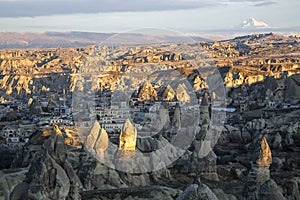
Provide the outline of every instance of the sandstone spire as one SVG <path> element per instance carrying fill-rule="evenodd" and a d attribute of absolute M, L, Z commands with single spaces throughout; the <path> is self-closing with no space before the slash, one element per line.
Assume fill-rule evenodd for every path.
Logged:
<path fill-rule="evenodd" d="M 194 90 L 198 91 L 198 90 L 202 89 L 200 87 L 201 80 L 199 76 L 197 76 L 194 81 Z"/>
<path fill-rule="evenodd" d="M 157 92 L 156 91 L 152 85 L 149 81 L 146 81 L 142 87 L 140 91 L 138 96 L 142 101 L 147 100 L 158 100 Z"/>
<path fill-rule="evenodd" d="M 204 88 L 208 88 L 208 87 L 204 79 L 199 77 L 198 75 L 194 80 L 194 84 L 193 86 L 194 90 L 198 91 L 204 89 Z"/>
<path fill-rule="evenodd" d="M 208 98 L 208 94 L 206 93 L 205 92 L 202 98 L 201 105 L 202 106 L 208 106 L 208 102 L 209 102 Z"/>
<path fill-rule="evenodd" d="M 108 140 L 108 135 L 105 129 L 101 128 L 100 132 L 94 146 L 94 151 L 95 149 L 96 154 L 101 154 L 108 148 L 108 144 L 109 138 Z"/>
<path fill-rule="evenodd" d="M 165 89 L 163 95 L 163 100 L 169 101 L 173 100 L 175 95 L 175 91 L 173 89 L 169 84 Z"/>
<path fill-rule="evenodd" d="M 56 135 L 62 136 L 62 133 L 58 125 L 54 125 L 53 129 Z"/>
<path fill-rule="evenodd" d="M 186 86 L 183 84 L 179 84 L 176 90 L 176 95 L 177 99 L 183 103 L 190 103 L 190 97 L 188 93 L 187 94 Z"/>
<path fill-rule="evenodd" d="M 260 144 L 260 152 L 258 160 L 257 159 L 256 164 L 260 167 L 269 167 L 272 162 L 272 156 L 270 148 L 265 137 L 263 137 Z"/>
<path fill-rule="evenodd" d="M 30 98 L 28 100 L 27 106 L 28 104 L 28 107 L 32 104 L 33 100 L 34 99 Z"/>
<path fill-rule="evenodd" d="M 175 109 L 173 118 L 172 123 L 172 125 L 176 128 L 181 128 L 181 113 L 179 104 L 176 104 L 176 108 Z"/>
<path fill-rule="evenodd" d="M 137 133 L 137 129 L 134 127 L 129 119 L 128 118 L 125 122 L 121 131 L 120 138 L 120 142 L 119 149 L 128 151 L 132 151 L 135 150 L 136 146 Z"/>
<path fill-rule="evenodd" d="M 108 148 L 109 140 L 108 135 L 105 129 L 101 128 L 97 120 L 96 119 L 90 131 L 89 135 L 88 135 L 84 144 L 87 149 L 91 152 L 96 154 L 101 158 L 99 159 L 104 159 L 104 153 L 107 149 Z"/>
<path fill-rule="evenodd" d="M 93 151 L 93 149 L 97 140 L 99 132 L 101 128 L 97 120 L 96 119 L 84 143 L 87 149 L 90 149 L 88 150 Z"/>

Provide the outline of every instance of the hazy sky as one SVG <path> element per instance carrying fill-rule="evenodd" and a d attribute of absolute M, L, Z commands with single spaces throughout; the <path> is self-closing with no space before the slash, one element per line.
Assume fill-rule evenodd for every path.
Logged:
<path fill-rule="evenodd" d="M 187 33 L 202 33 L 211 30 L 222 30 L 232 29 L 243 22 L 243 20 L 253 17 L 268 24 L 273 27 L 284 29 L 297 30 L 300 26 L 298 13 L 300 5 L 300 0 L 221 0 L 50 0 L 0 0 L 0 31 L 82 31 L 105 32 L 125 32 L 129 30 L 136 29 L 153 27 L 158 28 L 165 28 Z"/>

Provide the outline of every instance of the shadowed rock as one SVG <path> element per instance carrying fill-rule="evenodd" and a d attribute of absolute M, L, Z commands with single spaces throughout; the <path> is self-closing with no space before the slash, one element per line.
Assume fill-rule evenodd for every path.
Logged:
<path fill-rule="evenodd" d="M 60 129 L 58 125 L 55 125 L 53 128 L 54 134 L 53 133 L 51 137 L 54 137 L 54 141 L 53 141 L 51 146 L 53 146 L 54 154 L 57 161 L 61 163 L 64 163 L 67 158 L 67 147 L 66 147 L 64 139 L 63 134 Z"/>
<path fill-rule="evenodd" d="M 42 106 L 41 102 L 35 99 L 33 99 L 29 107 L 30 111 L 30 112 L 35 113 L 41 113 L 43 112 L 42 107 Z"/>
<path fill-rule="evenodd" d="M 101 157 L 99 158 L 102 159 L 104 158 L 104 152 L 107 150 L 109 141 L 108 135 L 105 129 L 101 128 L 97 120 L 96 120 L 93 125 L 88 135 L 84 144 L 87 149 L 92 153 L 94 153 Z"/>
<path fill-rule="evenodd" d="M 274 200 L 282 200 L 286 199 L 281 192 L 280 189 L 277 184 L 274 180 L 271 179 L 268 181 L 263 185 L 261 187 L 259 191 L 259 195 L 258 199 L 265 200 L 273 199 Z"/>
<path fill-rule="evenodd" d="M 172 122 L 172 126 L 174 126 L 176 128 L 180 128 L 181 126 L 181 114 L 180 107 L 177 103 L 175 110 L 174 115 Z"/>
<path fill-rule="evenodd" d="M 89 151 L 93 151 L 93 149 L 98 138 L 98 135 L 101 128 L 97 120 L 96 120 L 93 125 L 84 143 L 85 146 Z"/>
<path fill-rule="evenodd" d="M 108 146 L 109 138 L 108 140 L 108 135 L 105 129 L 101 128 L 100 133 L 99 133 L 97 141 L 95 142 L 94 149 L 95 153 L 101 157 L 99 158 L 104 158 L 104 152 L 107 150 Z"/>
<path fill-rule="evenodd" d="M 29 187 L 28 183 L 23 182 L 19 184 L 15 187 L 10 195 L 10 199 L 13 200 L 17 200 L 26 199 L 27 197 L 27 192 L 29 188 Z"/>
<path fill-rule="evenodd" d="M 73 199 L 80 199 L 79 191 L 82 186 L 80 181 L 78 177 L 73 169 L 71 164 L 68 160 L 68 154 L 63 135 L 59 127 L 55 125 L 52 132 L 51 136 L 46 140 L 44 144 L 41 148 L 34 156 L 31 162 L 31 164 L 24 183 L 19 184 L 11 195 L 17 198 L 22 193 L 24 193 L 24 198 L 27 194 L 29 199 L 64 199 L 68 198 Z"/>
<path fill-rule="evenodd" d="M 179 84 L 176 90 L 176 95 L 177 99 L 183 103 L 190 103 L 190 96 L 187 91 L 186 88 L 187 87 L 183 84 Z"/>
<path fill-rule="evenodd" d="M 201 105 L 202 106 L 208 106 L 208 102 L 209 102 L 208 98 L 208 94 L 206 93 L 205 92 L 202 98 Z"/>

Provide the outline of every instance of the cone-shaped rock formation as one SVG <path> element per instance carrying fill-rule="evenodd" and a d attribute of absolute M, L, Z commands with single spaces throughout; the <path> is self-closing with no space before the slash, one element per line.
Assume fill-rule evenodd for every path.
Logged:
<path fill-rule="evenodd" d="M 258 160 L 257 159 L 256 164 L 260 167 L 269 167 L 271 165 L 272 161 L 272 154 L 269 146 L 265 137 L 263 137 L 260 144 L 260 152 Z"/>
<path fill-rule="evenodd" d="M 119 149 L 128 151 L 135 150 L 136 146 L 137 133 L 137 129 L 133 126 L 129 119 L 128 118 L 125 122 L 121 131 L 120 138 L 120 142 Z"/>

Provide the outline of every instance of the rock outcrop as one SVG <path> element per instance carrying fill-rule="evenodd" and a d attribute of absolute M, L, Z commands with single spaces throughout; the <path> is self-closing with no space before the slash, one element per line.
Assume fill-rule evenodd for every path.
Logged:
<path fill-rule="evenodd" d="M 84 143 L 85 148 L 87 148 L 89 152 L 93 153 L 103 158 L 104 154 L 104 152 L 108 149 L 109 141 L 108 135 L 105 129 L 101 128 L 99 122 L 96 120 L 93 125 Z"/>
<path fill-rule="evenodd" d="M 179 84 L 176 90 L 176 96 L 177 100 L 181 101 L 182 103 L 186 104 L 190 103 L 191 99 L 190 96 L 187 91 L 185 84 L 181 83 L 183 84 Z"/>
<path fill-rule="evenodd" d="M 89 132 L 89 134 L 88 134 L 84 143 L 85 147 L 90 151 L 93 151 L 95 144 L 96 140 L 97 141 L 99 134 L 101 128 L 99 123 L 96 119 L 95 121 Z"/>
<path fill-rule="evenodd" d="M 278 200 L 283 200 L 287 199 L 285 198 L 280 190 L 280 189 L 277 184 L 274 180 L 270 179 L 271 180 L 267 181 L 264 185 L 263 184 L 259 190 L 258 197 L 258 199 L 263 200 L 267 200 L 271 199 Z"/>
<path fill-rule="evenodd" d="M 197 184 L 192 184 L 187 187 L 179 196 L 176 200 L 213 200 L 218 200 L 217 196 L 214 193 L 207 185 L 201 183 Z"/>
<path fill-rule="evenodd" d="M 82 186 L 80 181 L 67 158 L 68 156 L 66 145 L 65 146 L 63 135 L 58 126 L 54 126 L 53 131 L 49 139 L 45 142 L 40 151 L 36 152 L 33 158 L 28 172 L 24 181 L 16 186 L 11 194 L 11 197 L 19 197 L 21 192 L 23 196 L 28 196 L 29 199 L 65 199 L 69 198 L 74 199 L 80 199 L 79 191 Z"/>
<path fill-rule="evenodd" d="M 165 89 L 162 96 L 162 99 L 167 101 L 171 101 L 173 100 L 175 96 L 175 92 L 171 86 L 169 84 Z"/>
<path fill-rule="evenodd" d="M 209 102 L 208 95 L 209 94 L 205 93 L 202 98 L 200 106 L 200 121 L 201 129 L 199 135 L 198 133 L 198 138 L 204 139 L 206 136 L 209 126 L 210 122 L 209 109 Z"/>
<path fill-rule="evenodd" d="M 105 129 L 103 128 L 102 127 L 99 133 L 99 135 L 94 147 L 95 152 L 97 155 L 104 154 L 102 153 L 108 149 L 109 138 L 108 140 L 108 135 Z"/>
<path fill-rule="evenodd" d="M 137 129 L 134 127 L 129 119 L 127 119 L 124 124 L 120 134 L 119 143 L 120 141 L 119 148 L 121 150 L 130 151 L 134 151 L 136 148 L 137 133 Z"/>
<path fill-rule="evenodd" d="M 195 77 L 194 82 L 193 89 L 197 91 L 204 90 L 202 89 L 208 88 L 208 86 L 204 79 L 203 79 L 198 76 L 196 76 L 196 79 Z"/>
<path fill-rule="evenodd" d="M 40 101 L 36 99 L 33 99 L 29 107 L 31 113 L 33 113 L 38 114 L 43 112 L 42 107 L 42 105 Z"/>
<path fill-rule="evenodd" d="M 208 180 L 218 181 L 219 180 L 217 170 L 217 157 L 215 153 L 211 150 L 209 145 L 206 144 L 211 142 L 209 141 L 204 141 L 200 143 L 199 141 L 195 141 L 195 150 L 193 151 L 189 165 L 189 170 L 191 173 L 195 173 L 199 174 L 200 177 L 205 179 Z"/>
<path fill-rule="evenodd" d="M 149 81 L 146 81 L 143 85 L 139 92 L 138 96 L 141 101 L 150 100 L 158 100 L 158 96 L 156 91 L 152 85 Z"/>
<path fill-rule="evenodd" d="M 11 194 L 16 186 L 22 183 L 26 177 L 26 173 L 28 173 L 28 168 L 22 168 L 17 171 L 8 173 L 10 172 L 6 170 L 2 171 L 0 171 L 0 200 L 1 198 L 6 199 L 10 199 Z"/>
<path fill-rule="evenodd" d="M 179 104 L 177 104 L 175 108 L 174 115 L 172 121 L 172 126 L 178 129 L 181 128 L 181 112 Z"/>
<path fill-rule="evenodd" d="M 272 161 L 272 154 L 269 146 L 265 137 L 263 137 L 261 141 L 260 148 L 260 152 L 258 160 L 257 159 L 256 164 L 260 167 L 269 167 L 271 165 Z"/>

